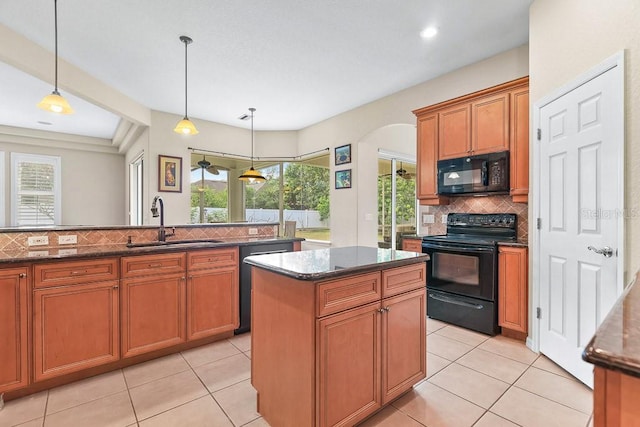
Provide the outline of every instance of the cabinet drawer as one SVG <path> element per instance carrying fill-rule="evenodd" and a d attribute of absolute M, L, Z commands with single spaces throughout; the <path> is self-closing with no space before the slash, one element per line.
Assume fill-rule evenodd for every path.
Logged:
<path fill-rule="evenodd" d="M 426 262 L 421 262 L 412 265 L 390 269 L 382 272 L 382 296 L 386 297 L 398 294 L 422 287 L 426 286 Z"/>
<path fill-rule="evenodd" d="M 150 275 L 177 273 L 184 273 L 186 265 L 186 253 L 181 252 L 179 253 L 171 253 L 150 255 L 126 257 L 121 258 L 122 274 L 122 278 L 136 277 Z"/>
<path fill-rule="evenodd" d="M 204 269 L 224 267 L 238 267 L 238 247 L 230 248 L 206 250 L 194 251 L 187 253 L 187 265 L 189 270 Z"/>
<path fill-rule="evenodd" d="M 317 287 L 317 309 L 318 317 L 320 317 L 379 300 L 381 298 L 380 281 L 380 275 L 378 272 L 351 277 L 344 279 L 320 283 Z"/>
<path fill-rule="evenodd" d="M 422 241 L 418 239 L 404 239 L 402 243 L 402 250 L 409 251 L 411 251 L 421 253 L 422 251 Z"/>
<path fill-rule="evenodd" d="M 93 260 L 51 263 L 34 265 L 34 287 L 39 288 L 68 285 L 91 282 L 114 280 L 118 279 L 117 258 L 106 258 Z"/>

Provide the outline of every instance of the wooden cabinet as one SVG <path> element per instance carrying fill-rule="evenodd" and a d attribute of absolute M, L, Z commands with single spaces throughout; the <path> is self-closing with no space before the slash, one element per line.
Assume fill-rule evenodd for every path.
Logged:
<path fill-rule="evenodd" d="M 28 357 L 28 282 L 27 267 L 19 267 L 17 268 L 0 268 L 0 393 L 27 386 L 29 380 Z"/>
<path fill-rule="evenodd" d="M 510 93 L 511 99 L 511 116 L 510 121 L 511 125 L 510 146 L 510 194 L 514 202 L 528 203 L 529 177 L 529 137 L 530 133 L 529 126 L 529 91 L 528 86 L 518 88 Z"/>
<path fill-rule="evenodd" d="M 121 258 L 122 272 L 121 306 L 122 356 L 129 357 L 182 343 L 186 340 L 185 326 L 186 252 L 125 257 Z"/>
<path fill-rule="evenodd" d="M 422 263 L 318 282 L 297 280 L 269 271 L 253 268 L 254 292 L 252 339 L 252 383 L 258 392 L 258 410 L 271 425 L 294 426 L 346 426 L 356 424 L 409 389 L 426 376 L 426 291 L 425 284 L 426 264 Z"/>
<path fill-rule="evenodd" d="M 594 401 L 593 426 L 598 427 L 640 427 L 640 409 L 638 405 L 640 398 L 640 378 L 631 376 L 617 371 L 606 369 L 596 365 L 594 372 L 594 387 L 593 391 Z"/>
<path fill-rule="evenodd" d="M 420 253 L 422 252 L 422 241 L 419 239 L 410 239 L 404 238 L 402 241 L 402 250 L 409 251 L 417 252 Z"/>
<path fill-rule="evenodd" d="M 187 254 L 188 279 L 186 292 L 187 298 L 187 339 L 191 340 L 214 335 L 236 329 L 239 323 L 239 305 L 238 248 L 194 251 Z"/>
<path fill-rule="evenodd" d="M 528 333 L 528 283 L 528 269 L 527 248 L 519 247 L 499 246 L 498 267 L 498 307 L 499 325 L 510 330 L 524 333 Z"/>
<path fill-rule="evenodd" d="M 461 157 L 470 155 L 472 150 L 471 145 L 471 108 L 470 104 L 466 103 L 461 105 L 456 105 L 452 107 L 446 108 L 438 112 L 438 143 L 439 151 L 438 160 Z"/>
<path fill-rule="evenodd" d="M 528 77 L 524 77 L 506 83 L 413 111 L 417 118 L 417 197 L 422 205 L 440 205 L 449 203 L 448 198 L 437 196 L 437 161 L 441 160 L 509 150 L 510 154 L 511 194 L 515 202 L 526 202 L 528 191 L 528 144 L 529 134 Z"/>
<path fill-rule="evenodd" d="M 34 319 L 33 334 L 34 362 L 34 379 L 38 381 L 51 378 L 118 360 L 120 356 L 119 337 L 119 291 L 117 269 L 111 268 L 117 264 L 115 258 L 101 260 L 81 261 L 39 264 L 35 265 L 33 300 Z M 105 278 L 116 280 L 103 280 Z"/>
<path fill-rule="evenodd" d="M 497 94 L 483 97 L 471 103 L 471 115 L 472 119 L 471 134 L 471 155 L 475 155 L 509 150 L 509 92 L 503 92 Z"/>
<path fill-rule="evenodd" d="M 417 186 L 416 190 L 418 199 L 420 199 L 422 204 L 435 205 L 448 204 L 448 198 L 437 195 L 437 161 L 439 156 L 438 137 L 438 113 L 419 115 L 417 119 L 417 130 L 418 134 L 417 141 Z"/>

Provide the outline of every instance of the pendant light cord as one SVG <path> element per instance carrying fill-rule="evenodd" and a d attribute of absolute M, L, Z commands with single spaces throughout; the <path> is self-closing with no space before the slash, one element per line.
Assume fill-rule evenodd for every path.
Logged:
<path fill-rule="evenodd" d="M 55 93 L 58 94 L 58 31 L 57 8 L 57 0 L 54 0 L 54 23 L 55 45 Z"/>
<path fill-rule="evenodd" d="M 254 156 L 254 113 L 256 109 L 252 107 L 253 108 L 248 108 L 251 113 L 251 166 L 253 169 L 254 165 L 254 160 L 253 162 Z"/>
<path fill-rule="evenodd" d="M 187 88 L 188 75 L 187 62 L 187 51 L 188 41 L 184 40 L 185 46 L 185 119 L 188 119 L 187 108 L 188 103 L 187 100 L 188 93 Z"/>

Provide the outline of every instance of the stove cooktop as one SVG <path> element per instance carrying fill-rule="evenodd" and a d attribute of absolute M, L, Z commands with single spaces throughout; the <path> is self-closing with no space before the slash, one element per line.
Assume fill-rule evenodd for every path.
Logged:
<path fill-rule="evenodd" d="M 488 245 L 494 245 L 498 242 L 512 242 L 516 240 L 517 230 L 517 216 L 514 214 L 503 213 L 493 214 L 474 214 L 450 213 L 447 217 L 447 235 L 426 236 L 422 240 L 426 242 L 458 243 L 465 244 Z"/>

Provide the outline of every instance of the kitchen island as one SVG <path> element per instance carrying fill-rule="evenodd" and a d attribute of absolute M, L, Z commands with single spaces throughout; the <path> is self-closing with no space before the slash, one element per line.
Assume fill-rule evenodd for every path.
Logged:
<path fill-rule="evenodd" d="M 594 336 L 583 352 L 583 359 L 595 365 L 594 374 L 594 414 L 593 423 L 595 427 L 629 427 L 640 426 L 640 410 L 638 403 L 640 396 L 640 272 L 638 272 L 633 283 L 626 289 L 597 330 Z"/>
<path fill-rule="evenodd" d="M 291 426 L 344 426 L 358 423 L 395 399 L 426 377 L 426 263 L 428 256 L 420 253 L 365 247 L 346 247 L 249 257 L 244 261 L 252 266 L 252 384 L 258 393 L 257 404 L 259 413 L 274 427 Z"/>

